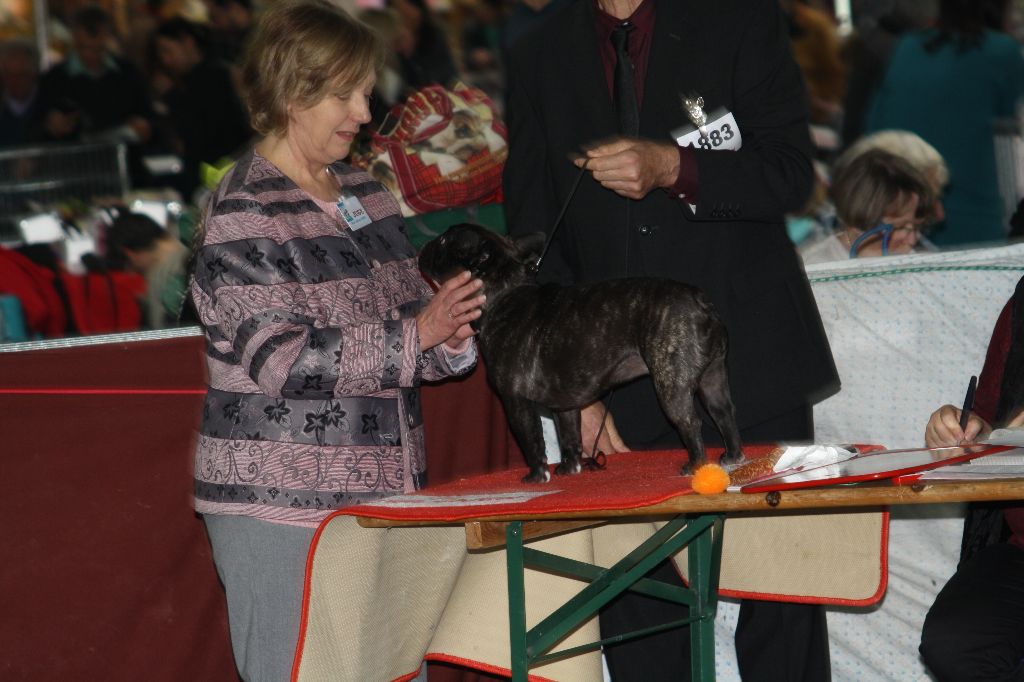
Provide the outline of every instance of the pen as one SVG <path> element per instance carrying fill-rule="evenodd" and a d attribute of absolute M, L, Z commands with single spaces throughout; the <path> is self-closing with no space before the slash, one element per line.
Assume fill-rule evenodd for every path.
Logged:
<path fill-rule="evenodd" d="M 961 432 L 965 432 L 971 410 L 973 409 L 974 399 L 977 381 L 977 376 L 972 376 L 969 382 L 960 417 L 960 424 Z"/>

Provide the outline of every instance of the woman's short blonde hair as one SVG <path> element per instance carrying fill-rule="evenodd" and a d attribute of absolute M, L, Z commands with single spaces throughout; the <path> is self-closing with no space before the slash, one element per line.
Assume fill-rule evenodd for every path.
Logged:
<path fill-rule="evenodd" d="M 282 0 L 269 6 L 260 17 L 247 49 L 242 69 L 242 95 L 248 109 L 253 129 L 263 135 L 283 135 L 288 129 L 289 107 L 306 108 L 314 106 L 330 93 L 350 91 L 379 68 L 383 60 L 383 47 L 375 32 L 327 0 Z"/>
<path fill-rule="evenodd" d="M 830 189 L 838 218 L 843 225 L 863 231 L 876 227 L 894 204 L 904 202 L 916 194 L 919 199 L 917 213 L 919 218 L 923 218 L 930 212 L 935 196 L 931 185 L 924 175 L 910 163 L 902 158 L 881 149 L 869 149 L 843 166 L 836 172 Z"/>
<path fill-rule="evenodd" d="M 905 159 L 934 183 L 933 189 L 939 194 L 949 182 L 949 170 L 941 154 L 930 144 L 915 133 L 904 130 L 882 130 L 860 138 L 837 159 L 834 165 L 834 173 L 838 173 L 840 169 L 865 152 L 872 149 L 882 149 Z"/>

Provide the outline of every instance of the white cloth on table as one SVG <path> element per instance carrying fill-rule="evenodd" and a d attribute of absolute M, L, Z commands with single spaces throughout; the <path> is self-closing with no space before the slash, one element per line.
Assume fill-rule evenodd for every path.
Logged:
<path fill-rule="evenodd" d="M 942 404 L 962 402 L 970 375 L 979 373 L 996 318 L 1024 271 L 1024 244 L 1006 247 L 837 261 L 806 267 L 842 382 L 842 390 L 814 407 L 816 443 L 877 443 L 892 448 L 921 446 L 927 417 Z M 935 596 L 955 569 L 959 556 L 963 514 L 961 505 L 892 506 L 891 510 L 888 591 L 880 606 L 856 609 L 830 609 L 828 616 L 833 682 L 864 680 L 899 682 L 930 679 L 917 651 L 923 619 Z M 716 657 L 719 681 L 740 680 L 731 641 L 739 606 L 728 602 L 721 604 L 716 622 Z"/>

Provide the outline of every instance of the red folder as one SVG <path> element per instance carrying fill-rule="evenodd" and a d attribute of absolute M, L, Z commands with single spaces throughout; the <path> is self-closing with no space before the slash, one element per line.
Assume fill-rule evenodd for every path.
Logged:
<path fill-rule="evenodd" d="M 846 460 L 834 464 L 786 470 L 747 484 L 740 489 L 744 493 L 756 493 L 845 484 L 893 478 L 951 464 L 961 463 L 978 457 L 1014 449 L 1012 446 L 976 444 L 945 448 L 924 448 L 874 451 L 858 454 Z"/>

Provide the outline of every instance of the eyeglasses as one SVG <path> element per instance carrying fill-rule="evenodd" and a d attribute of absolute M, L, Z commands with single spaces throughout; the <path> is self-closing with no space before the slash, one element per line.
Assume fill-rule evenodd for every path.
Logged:
<path fill-rule="evenodd" d="M 889 244 L 892 236 L 895 232 L 906 232 L 920 234 L 922 227 L 922 223 L 915 222 L 897 227 L 890 223 L 881 223 L 875 227 L 862 233 L 850 246 L 849 255 L 851 259 L 856 258 L 859 250 L 864 243 L 880 233 L 882 237 L 882 255 L 888 255 Z"/>

